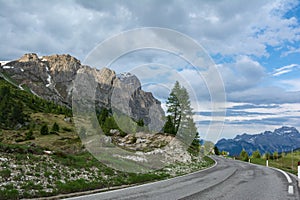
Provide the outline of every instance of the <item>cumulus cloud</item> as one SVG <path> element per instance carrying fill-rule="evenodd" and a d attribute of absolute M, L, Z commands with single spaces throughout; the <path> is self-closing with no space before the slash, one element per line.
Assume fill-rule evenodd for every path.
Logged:
<path fill-rule="evenodd" d="M 146 0 L 139 2 L 132 0 L 123 1 L 119 0 L 115 1 L 103 0 L 95 1 L 73 0 L 61 1 L 57 0 L 49 1 L 30 0 L 26 1 L 10 1 L 0 0 L 0 23 L 1 29 L 0 60 L 10 60 L 19 58 L 23 53 L 35 52 L 41 55 L 69 53 L 83 61 L 91 50 L 106 39 L 123 31 L 147 26 L 169 28 L 186 34 L 202 45 L 212 57 L 230 58 L 218 63 L 218 69 L 224 81 L 227 97 L 229 104 L 243 103 L 265 104 L 300 103 L 299 82 L 297 78 L 282 79 L 282 77 L 292 74 L 299 66 L 298 64 L 288 64 L 273 71 L 266 70 L 263 63 L 258 62 L 260 58 L 268 59 L 270 53 L 269 48 L 279 52 L 283 58 L 299 52 L 300 28 L 298 19 L 294 16 L 287 15 L 290 10 L 299 6 L 299 1 L 293 0 L 259 1 L 238 1 L 226 0 L 216 1 L 194 0 L 185 1 L 181 0 L 166 1 L 156 0 Z M 219 85 L 224 83 L 216 80 L 212 73 L 197 74 L 187 63 L 180 58 L 180 51 L 177 56 L 160 52 L 144 53 L 127 55 L 111 65 L 119 72 L 126 71 L 134 72 L 141 78 L 143 86 L 162 98 L 166 96 L 174 81 L 181 78 L 193 97 L 193 91 L 196 97 L 192 101 L 193 105 L 201 104 L 198 110 L 211 110 L 211 103 L 202 103 L 211 100 L 211 92 L 221 93 Z M 162 44 L 166 46 L 185 46 L 174 38 L 165 38 Z M 140 41 L 151 40 L 163 41 L 153 35 L 142 37 Z M 107 48 L 104 55 L 113 53 L 114 48 Z M 162 71 L 151 69 L 157 65 L 166 70 Z M 118 49 L 122 49 L 125 45 L 117 44 Z M 193 50 L 189 45 L 183 48 Z M 236 125 L 237 131 L 243 129 Z M 229 131 L 230 125 L 224 129 Z M 252 128 L 249 124 L 244 127 Z M 210 80 L 209 85 L 206 80 Z"/>
<path fill-rule="evenodd" d="M 241 103 L 232 103 L 227 105 L 227 113 L 225 119 L 225 123 L 220 127 L 223 131 L 221 135 L 214 134 L 208 135 L 204 134 L 207 130 L 207 125 L 213 122 L 213 120 L 211 117 L 211 112 L 197 112 L 195 118 L 199 127 L 202 138 L 204 137 L 212 140 L 216 141 L 224 137 L 227 138 L 232 138 L 236 134 L 241 134 L 245 132 L 252 134 L 253 133 L 259 133 L 265 130 L 272 130 L 279 127 L 284 126 L 292 126 L 300 129 L 299 123 L 300 115 L 300 103 L 270 104 L 257 104 L 247 103 L 249 104 Z"/>
<path fill-rule="evenodd" d="M 2 39 L 0 50 L 2 59 L 10 59 L 18 57 L 23 53 L 33 51 L 43 54 L 62 53 L 71 53 L 82 60 L 94 46 L 106 38 L 125 30 L 147 26 L 164 27 L 174 29 L 187 34 L 194 38 L 212 53 L 220 53 L 224 55 L 237 55 L 242 54 L 259 56 L 269 54 L 266 50 L 267 45 L 275 46 L 284 45 L 284 41 L 300 41 L 298 23 L 294 17 L 288 18 L 283 17 L 286 12 L 297 5 L 297 1 L 260 1 L 242 2 L 226 0 L 216 2 L 192 0 L 188 1 L 177 0 L 171 1 L 151 1 L 137 2 L 132 0 L 126 1 L 54 1 L 48 2 L 33 0 L 29 1 L 2 1 L 0 10 L 1 14 L 0 23 L 2 31 L 0 35 Z"/>
<path fill-rule="evenodd" d="M 242 57 L 237 58 L 236 62 L 234 63 L 219 64 L 218 67 L 225 83 L 226 90 L 227 94 L 230 93 L 238 91 L 243 91 L 247 89 L 252 88 L 258 85 L 262 79 L 266 76 L 265 70 L 266 69 L 257 62 L 246 56 L 242 56 Z"/>

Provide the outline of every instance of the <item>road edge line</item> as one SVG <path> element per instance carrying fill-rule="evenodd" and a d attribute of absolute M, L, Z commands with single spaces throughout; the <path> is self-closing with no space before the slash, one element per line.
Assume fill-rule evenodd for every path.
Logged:
<path fill-rule="evenodd" d="M 282 173 L 282 175 L 283 173 L 286 178 L 288 182 L 288 183 L 292 183 L 292 179 L 290 177 L 287 173 L 287 172 L 284 171 L 280 169 L 272 167 L 268 167 L 270 168 L 278 171 Z"/>
<path fill-rule="evenodd" d="M 164 182 L 177 179 L 183 177 L 191 175 L 204 171 L 208 170 L 213 168 L 218 164 L 216 160 L 210 157 L 208 157 L 212 159 L 216 163 L 208 168 L 203 169 L 198 171 L 183 175 L 174 177 L 172 178 L 167 179 L 153 182 L 149 183 L 142 184 L 138 185 L 133 185 L 131 186 L 118 189 L 109 190 L 101 192 L 102 193 L 111 193 L 117 191 L 122 191 L 128 189 L 132 189 L 141 187 L 146 186 L 147 186 L 161 182 Z M 99 194 L 99 192 L 94 193 L 88 194 L 88 196 L 93 196 Z M 73 196 L 75 200 L 75 198 L 79 198 L 83 195 L 78 195 L 80 196 Z M 68 198 L 70 198 L 69 196 Z"/>
<path fill-rule="evenodd" d="M 290 194 L 294 194 L 294 190 L 293 187 L 294 189 L 293 185 L 289 185 L 293 183 L 291 177 L 290 178 L 291 174 L 289 176 L 288 173 L 280 169 L 273 167 L 266 166 L 254 163 L 252 163 L 244 162 L 247 163 L 250 165 L 252 165 L 259 166 L 269 168 L 282 173 L 286 178 L 288 183 L 288 193 Z M 243 162 L 245 161 L 236 160 L 236 161 Z M 300 185 L 299 186 L 300 188 Z"/>
<path fill-rule="evenodd" d="M 293 185 L 289 185 L 292 184 L 292 180 L 291 177 L 287 174 L 288 173 L 280 169 L 272 167 L 268 167 L 270 168 L 277 171 L 281 172 L 286 178 L 289 184 L 288 187 L 288 193 L 290 194 L 294 194 Z"/>

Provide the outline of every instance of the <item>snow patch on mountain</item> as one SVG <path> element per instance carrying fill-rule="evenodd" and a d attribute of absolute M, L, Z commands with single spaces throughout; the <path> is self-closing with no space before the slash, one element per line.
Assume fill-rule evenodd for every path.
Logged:
<path fill-rule="evenodd" d="M 47 72 L 48 78 L 47 77 L 48 84 L 46 84 L 46 87 L 49 87 L 52 83 L 52 79 L 50 74 L 48 73 Z M 47 65 L 46 67 L 46 71 L 49 72 L 49 69 Z"/>
<path fill-rule="evenodd" d="M 226 151 L 230 153 L 230 155 L 239 155 L 242 149 L 245 149 L 250 155 L 254 151 L 258 149 L 260 152 L 262 154 L 266 152 L 272 153 L 281 149 L 288 149 L 286 148 L 293 149 L 300 148 L 300 133 L 296 128 L 283 126 L 282 128 L 276 129 L 272 132 L 273 131 L 266 131 L 262 133 L 253 135 L 247 134 L 238 135 L 232 139 L 223 139 L 219 140 L 216 144 L 220 151 Z"/>
<path fill-rule="evenodd" d="M 8 63 L 12 61 L 0 61 L 0 63 L 2 66 L 7 64 Z"/>
<path fill-rule="evenodd" d="M 2 67 L 4 68 L 2 69 L 13 69 L 15 67 L 6 65 Z"/>

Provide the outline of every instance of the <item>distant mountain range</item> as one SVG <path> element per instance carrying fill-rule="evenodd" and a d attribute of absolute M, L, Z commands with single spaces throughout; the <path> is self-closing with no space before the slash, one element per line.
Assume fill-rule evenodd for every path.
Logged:
<path fill-rule="evenodd" d="M 300 133 L 296 128 L 283 126 L 282 128 L 276 129 L 272 132 L 273 131 L 266 131 L 262 133 L 253 135 L 247 134 L 245 133 L 241 135 L 237 135 L 234 139 L 222 139 L 217 142 L 216 145 L 220 151 L 227 151 L 230 155 L 234 156 L 235 155 L 239 155 L 243 148 L 251 155 L 254 150 L 259 150 L 262 155 L 267 152 L 272 153 L 276 151 L 279 152 L 285 152 L 290 151 L 294 149 L 300 148 Z"/>

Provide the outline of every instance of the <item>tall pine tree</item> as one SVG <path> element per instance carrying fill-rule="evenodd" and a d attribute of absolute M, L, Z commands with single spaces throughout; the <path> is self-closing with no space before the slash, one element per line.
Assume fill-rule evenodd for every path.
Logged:
<path fill-rule="evenodd" d="M 197 151 L 199 150 L 199 134 L 197 133 L 197 129 L 193 119 L 193 113 L 187 90 L 176 81 L 176 82 L 173 88 L 167 101 L 167 110 L 168 114 L 166 123 L 164 127 L 164 132 L 172 134 L 176 134 L 184 141 L 192 144 L 193 149 Z"/>

